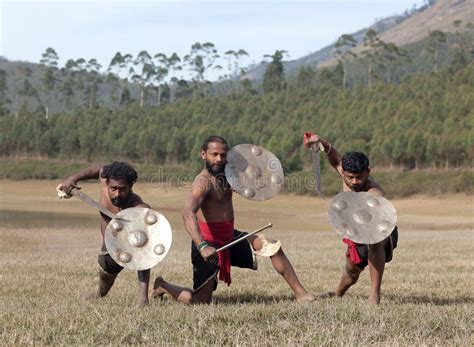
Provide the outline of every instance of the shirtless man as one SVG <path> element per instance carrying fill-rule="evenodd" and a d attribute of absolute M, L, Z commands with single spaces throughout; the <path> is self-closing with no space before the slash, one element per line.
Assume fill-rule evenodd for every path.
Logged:
<path fill-rule="evenodd" d="M 260 236 L 252 236 L 222 252 L 216 253 L 216 248 L 224 245 L 246 234 L 234 229 L 234 211 L 232 201 L 232 190 L 225 177 L 224 169 L 227 162 L 228 145 L 225 139 L 219 136 L 210 136 L 204 142 L 201 149 L 201 158 L 204 162 L 205 166 L 195 179 L 186 201 L 183 216 L 185 227 L 192 240 L 193 290 L 168 283 L 162 277 L 155 279 L 153 297 L 157 297 L 168 294 L 178 301 L 186 304 L 197 303 L 210 303 L 218 282 L 217 276 L 219 273 L 219 279 L 230 285 L 231 281 L 230 271 L 231 265 L 256 270 L 257 266 L 254 256 L 253 251 L 260 252 L 268 241 Z M 307 292 L 301 284 L 291 264 L 281 248 L 269 253 L 273 267 L 278 273 L 282 275 L 292 290 L 298 301 L 313 301 L 313 296 Z"/>
<path fill-rule="evenodd" d="M 398 231 L 396 226 L 391 235 L 379 243 L 367 245 L 355 243 L 347 239 L 342 240 L 348 245 L 346 256 L 346 265 L 339 283 L 335 291 L 322 294 L 321 297 L 328 297 L 335 296 L 342 297 L 349 288 L 357 282 L 360 274 L 368 264 L 371 283 L 371 291 L 368 300 L 370 304 L 380 304 L 380 293 L 385 263 L 391 261 L 393 250 L 396 247 L 398 239 Z M 362 153 L 358 152 L 348 152 L 342 157 L 328 141 L 318 136 L 311 133 L 305 133 L 304 141 L 305 146 L 309 148 L 311 144 L 320 142 L 324 147 L 324 150 L 327 155 L 329 162 L 343 179 L 343 191 L 366 192 L 378 196 L 383 196 L 384 193 L 381 187 L 370 175 L 369 159 Z"/>
<path fill-rule="evenodd" d="M 109 165 L 103 166 L 100 165 L 87 168 L 67 178 L 58 188 L 70 196 L 71 191 L 76 187 L 78 182 L 90 179 L 100 179 L 102 186 L 99 203 L 113 213 L 117 213 L 127 208 L 134 207 L 142 207 L 151 208 L 148 204 L 144 203 L 140 197 L 132 191 L 132 187 L 137 179 L 137 173 L 128 163 L 114 162 Z M 101 213 L 101 231 L 103 242 L 98 258 L 99 267 L 99 283 L 96 298 L 103 297 L 107 294 L 113 285 L 118 273 L 124 268 L 113 260 L 107 251 L 104 241 L 104 234 L 107 226 L 111 218 Z M 138 301 L 138 306 L 142 307 L 148 304 L 148 294 L 150 270 L 138 271 L 138 282 L 139 286 Z"/>

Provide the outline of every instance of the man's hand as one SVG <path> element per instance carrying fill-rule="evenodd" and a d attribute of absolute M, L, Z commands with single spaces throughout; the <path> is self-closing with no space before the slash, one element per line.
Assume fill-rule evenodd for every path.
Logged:
<path fill-rule="evenodd" d="M 320 140 L 324 140 L 322 138 L 317 135 L 312 133 L 313 132 L 305 132 L 303 138 L 303 140 L 305 148 L 309 149 L 311 148 L 313 144 L 318 144 L 321 151 L 323 151 L 325 150 L 324 143 Z"/>
<path fill-rule="evenodd" d="M 216 257 L 217 253 L 216 252 L 216 248 L 215 248 L 211 246 L 207 246 L 200 251 L 200 255 L 202 256 L 205 261 L 209 261 Z"/>
<path fill-rule="evenodd" d="M 58 188 L 59 189 L 66 193 L 67 197 L 71 197 L 71 193 L 73 189 L 78 188 L 77 183 L 78 182 L 70 179 L 67 179 L 59 185 Z"/>

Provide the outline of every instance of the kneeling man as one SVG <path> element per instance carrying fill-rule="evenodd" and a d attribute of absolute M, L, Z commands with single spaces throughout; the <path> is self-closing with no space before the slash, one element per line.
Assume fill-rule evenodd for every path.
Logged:
<path fill-rule="evenodd" d="M 186 229 L 192 239 L 193 290 L 168 283 L 162 277 L 155 279 L 153 297 L 169 294 L 175 299 L 186 304 L 195 303 L 210 303 L 213 291 L 217 288 L 218 278 L 230 285 L 231 281 L 231 265 L 256 270 L 256 264 L 253 251 L 259 254 L 270 256 L 272 264 L 276 271 L 281 274 L 290 287 L 297 301 L 313 301 L 313 296 L 307 292 L 300 282 L 290 262 L 280 247 L 274 247 L 264 237 L 254 235 L 222 252 L 216 253 L 216 249 L 246 234 L 234 229 L 234 213 L 232 201 L 232 190 L 226 179 L 224 170 L 227 160 L 228 145 L 225 139 L 219 136 L 210 136 L 204 142 L 201 149 L 201 158 L 206 166 L 195 178 L 182 215 Z"/>

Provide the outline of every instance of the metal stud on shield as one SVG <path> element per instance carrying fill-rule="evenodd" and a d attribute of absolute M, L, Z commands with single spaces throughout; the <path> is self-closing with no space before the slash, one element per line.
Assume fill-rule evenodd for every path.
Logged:
<path fill-rule="evenodd" d="M 128 269 L 137 271 L 149 269 L 156 265 L 164 259 L 170 248 L 172 240 L 172 233 L 170 224 L 163 215 L 158 212 L 148 208 L 134 207 L 119 212 L 117 216 L 128 220 L 131 222 L 125 222 L 113 219 L 108 225 L 105 232 L 105 244 L 110 255 L 118 264 Z"/>

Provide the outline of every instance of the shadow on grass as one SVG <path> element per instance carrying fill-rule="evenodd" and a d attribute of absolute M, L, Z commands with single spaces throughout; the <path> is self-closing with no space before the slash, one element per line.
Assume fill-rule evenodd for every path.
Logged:
<path fill-rule="evenodd" d="M 423 295 L 404 295 L 386 294 L 381 296 L 389 300 L 405 304 L 431 304 L 437 306 L 446 306 L 458 304 L 474 304 L 474 297 L 465 296 L 461 296 L 453 298 L 435 297 Z"/>
<path fill-rule="evenodd" d="M 244 304 L 248 303 L 255 304 L 272 304 L 291 301 L 295 301 L 294 297 L 289 295 L 280 295 L 276 296 L 268 295 L 264 295 L 248 293 L 241 293 L 243 294 L 229 295 L 223 296 L 219 295 L 213 296 L 213 302 L 216 304 L 230 305 L 235 304 Z"/>

